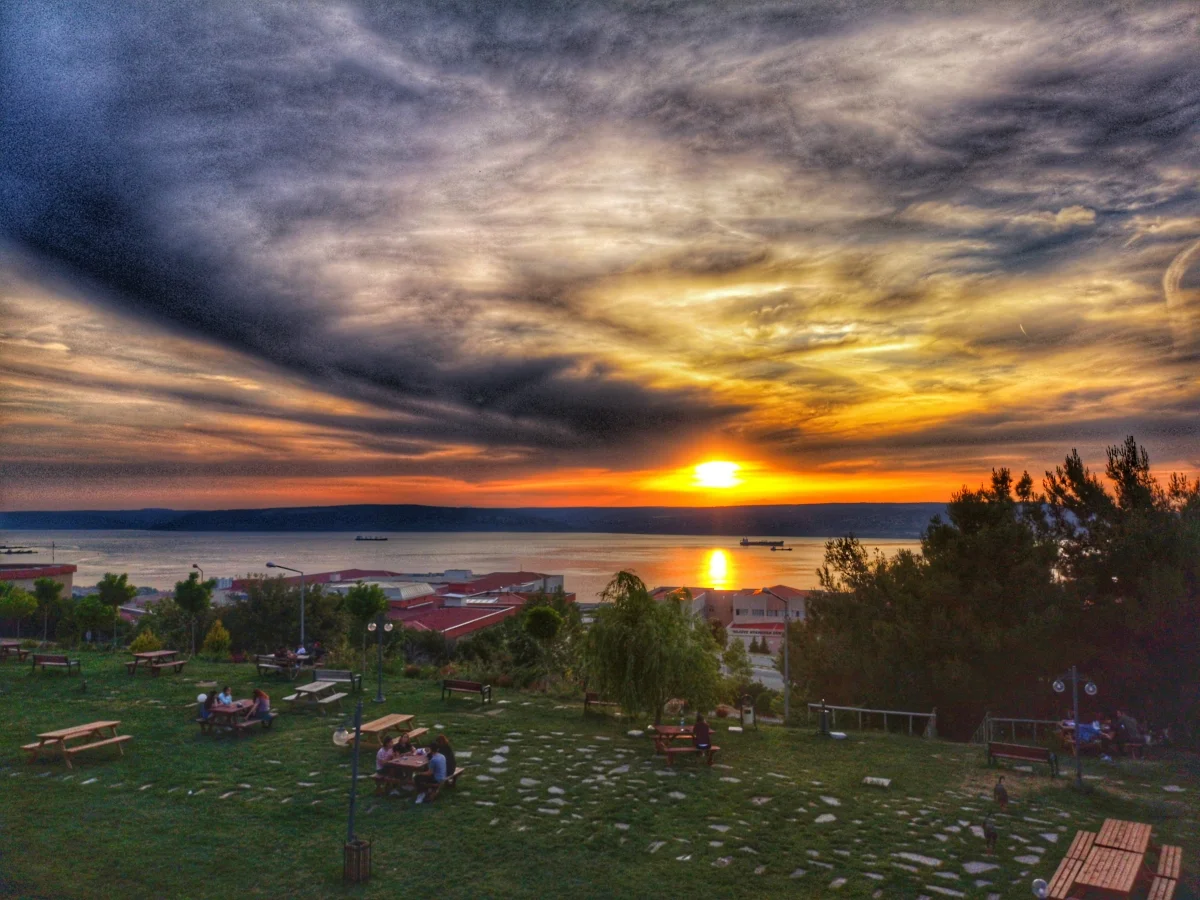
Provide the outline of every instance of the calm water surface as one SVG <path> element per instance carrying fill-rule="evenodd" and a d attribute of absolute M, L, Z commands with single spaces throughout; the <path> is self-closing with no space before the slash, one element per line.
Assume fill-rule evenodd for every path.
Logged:
<path fill-rule="evenodd" d="M 0 544 L 38 547 L 38 555 L 0 557 L 0 563 L 51 562 L 51 542 L 55 542 L 54 560 L 78 565 L 75 585 L 94 584 L 106 571 L 127 572 L 136 585 L 169 589 L 198 562 L 207 577 L 232 577 L 271 572 L 264 567 L 268 560 L 312 573 L 354 568 L 375 568 L 401 572 L 440 572 L 447 568 L 465 568 L 478 572 L 523 570 L 565 575 L 566 588 L 589 600 L 621 569 L 632 569 L 650 585 L 692 585 L 724 589 L 782 584 L 804 589 L 817 586 L 816 570 L 823 558 L 825 538 L 788 539 L 793 552 L 772 552 L 767 548 L 737 546 L 741 536 L 717 537 L 646 535 L 526 533 L 391 533 L 387 542 L 358 542 L 346 533 L 190 533 L 139 531 L 0 532 Z M 891 554 L 902 548 L 919 548 L 915 540 L 879 540 L 869 544 Z"/>

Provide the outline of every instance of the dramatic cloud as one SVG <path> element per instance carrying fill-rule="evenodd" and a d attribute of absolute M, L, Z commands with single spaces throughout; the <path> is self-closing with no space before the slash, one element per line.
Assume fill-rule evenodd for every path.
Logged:
<path fill-rule="evenodd" d="M 234 489 L 262 496 L 486 501 L 494 496 L 611 501 L 704 453 L 729 453 L 795 477 L 782 500 L 838 495 L 836 474 L 857 499 L 871 499 L 870 473 L 904 471 L 922 500 L 1006 462 L 1044 468 L 1077 442 L 1091 455 L 1132 430 L 1164 464 L 1195 467 L 1200 355 L 1200 69 L 1194 63 L 1200 16 L 1193 5 L 1018 4 L 987 9 L 974 4 L 583 4 L 547 9 L 496 4 L 89 4 L 80 8 L 17 2 L 0 10 L 0 405 L 5 506 L 68 505 L 75 490 L 114 505 L 136 484 L 150 502 L 218 503 Z"/>

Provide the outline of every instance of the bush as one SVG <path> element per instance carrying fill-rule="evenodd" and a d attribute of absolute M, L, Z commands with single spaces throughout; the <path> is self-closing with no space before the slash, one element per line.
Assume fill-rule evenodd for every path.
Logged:
<path fill-rule="evenodd" d="M 499 675 L 495 680 L 496 686 L 503 688 L 511 688 L 513 685 L 513 679 L 511 675 L 505 673 Z"/>
<path fill-rule="evenodd" d="M 409 664 L 404 667 L 404 676 L 410 678 L 416 678 L 421 674 L 421 670 L 419 666 L 414 664 Z"/>
<path fill-rule="evenodd" d="M 221 620 L 217 618 L 205 638 L 201 650 L 201 655 L 215 659 L 225 659 L 229 654 L 232 641 L 230 633 L 223 625 Z"/>
<path fill-rule="evenodd" d="M 150 652 L 154 651 L 161 650 L 163 646 L 162 642 L 155 634 L 152 629 L 146 628 L 139 633 L 129 646 L 129 650 L 134 653 Z"/>

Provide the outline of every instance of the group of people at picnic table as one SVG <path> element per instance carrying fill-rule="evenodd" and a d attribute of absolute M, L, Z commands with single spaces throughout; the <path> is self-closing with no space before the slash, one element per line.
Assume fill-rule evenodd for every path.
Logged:
<path fill-rule="evenodd" d="M 281 646 L 275 650 L 274 655 L 279 661 L 293 664 L 304 663 L 318 664 L 327 653 L 321 641 L 317 640 L 312 643 L 311 648 L 305 648 L 302 644 L 294 651 L 285 646 Z"/>
<path fill-rule="evenodd" d="M 390 766 L 405 758 L 424 757 L 424 766 L 413 774 L 413 785 L 420 790 L 415 802 L 424 803 L 427 789 L 442 784 L 456 771 L 455 755 L 449 740 L 444 734 L 438 735 L 430 748 L 414 748 L 407 733 L 402 732 L 397 736 L 385 736 L 376 755 L 376 774 L 384 774 Z"/>
<path fill-rule="evenodd" d="M 214 707 L 233 707 L 237 702 L 232 694 L 230 686 L 225 685 L 219 693 L 215 692 L 201 695 L 199 715 L 202 720 L 212 719 Z M 240 713 L 245 719 L 270 719 L 270 696 L 263 689 L 255 688 L 249 702 Z"/>
<path fill-rule="evenodd" d="M 1135 718 L 1122 709 L 1117 709 L 1112 716 L 1104 719 L 1095 718 L 1090 722 L 1074 722 L 1068 714 L 1059 724 L 1064 737 L 1077 742 L 1080 750 L 1097 749 L 1104 755 L 1124 754 L 1129 747 L 1152 745 L 1164 745 L 1170 742 L 1169 730 L 1164 729 L 1156 733 L 1142 730 Z"/>

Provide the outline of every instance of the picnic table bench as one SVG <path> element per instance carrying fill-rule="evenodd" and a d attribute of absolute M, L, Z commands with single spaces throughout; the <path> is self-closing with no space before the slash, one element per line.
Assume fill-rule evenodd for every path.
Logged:
<path fill-rule="evenodd" d="M 334 692 L 338 683 L 327 681 L 314 681 L 307 684 L 300 685 L 295 687 L 295 693 L 283 698 L 284 702 L 288 702 L 293 708 L 300 707 L 317 708 L 324 716 L 327 707 L 334 705 L 341 711 L 341 700 L 349 695 L 344 692 Z"/>
<path fill-rule="evenodd" d="M 1059 775 L 1057 755 L 1052 751 L 1045 747 L 989 741 L 987 745 L 987 764 L 992 765 L 994 760 L 1003 758 L 1022 761 L 1047 763 L 1050 769 L 1051 778 Z"/>
<path fill-rule="evenodd" d="M 171 669 L 176 673 L 181 672 L 186 664 L 186 660 L 177 659 L 179 652 L 174 650 L 159 650 L 157 651 L 147 651 L 133 654 L 133 659 L 125 663 L 128 674 L 135 675 L 140 668 L 149 672 L 156 677 L 165 669 Z"/>
<path fill-rule="evenodd" d="M 397 757 L 387 763 L 375 774 L 376 794 L 381 796 L 393 788 L 399 787 L 410 782 L 414 775 L 427 767 L 429 759 L 421 754 L 413 753 Z M 459 776 L 466 770 L 462 767 L 458 767 L 439 784 L 426 787 L 426 802 L 433 802 L 444 787 L 455 787 Z"/>
<path fill-rule="evenodd" d="M 353 691 L 362 691 L 362 675 L 348 670 L 336 670 L 314 669 L 313 681 L 326 681 L 340 683 L 348 683 Z"/>
<path fill-rule="evenodd" d="M 429 732 L 427 728 L 410 729 L 410 725 L 415 716 L 407 714 L 390 714 L 360 725 L 360 732 L 364 735 L 375 735 L 378 746 L 382 747 L 384 738 L 392 731 L 402 732 L 406 734 L 411 741 L 415 741 Z M 346 746 L 353 746 L 351 742 Z"/>
<path fill-rule="evenodd" d="M 429 785 L 425 791 L 425 803 L 431 803 L 437 799 L 443 789 L 455 787 L 459 776 L 463 774 L 465 770 L 463 767 L 457 767 L 454 772 L 448 775 L 445 780 L 440 783 Z"/>
<path fill-rule="evenodd" d="M 287 657 L 280 657 L 273 655 L 256 655 L 256 665 L 258 674 L 263 675 L 272 673 L 285 675 L 293 680 L 300 669 L 300 660 Z"/>
<path fill-rule="evenodd" d="M 714 755 L 720 751 L 720 747 L 712 744 L 707 748 L 699 748 L 689 743 L 677 745 L 673 742 L 683 739 L 692 740 L 694 733 L 693 725 L 676 726 L 660 725 L 654 727 L 654 739 L 656 752 L 665 755 L 668 765 L 673 765 L 675 757 L 681 755 L 703 754 L 709 766 L 713 765 Z"/>
<path fill-rule="evenodd" d="M 29 651 L 22 649 L 18 642 L 10 641 L 0 642 L 0 659 L 7 659 L 9 656 L 16 655 L 18 662 L 23 662 L 24 658 L 28 655 Z"/>
<path fill-rule="evenodd" d="M 40 666 L 43 672 L 47 667 L 63 669 L 70 673 L 72 669 L 81 673 L 81 662 L 77 659 L 70 659 L 64 655 L 33 653 L 32 660 L 31 674 Z"/>
<path fill-rule="evenodd" d="M 482 703 L 492 702 L 492 691 L 491 686 L 477 682 L 449 679 L 443 679 L 442 684 L 442 699 L 445 700 L 447 695 L 455 692 L 470 693 L 476 693 L 480 695 Z"/>
<path fill-rule="evenodd" d="M 585 692 L 584 708 L 586 714 L 591 707 L 614 707 L 620 705 L 615 701 L 602 700 L 598 692 Z"/>
<path fill-rule="evenodd" d="M 1164 846 L 1160 851 L 1157 871 L 1152 876 L 1146 866 L 1146 853 L 1151 843 L 1151 827 L 1147 824 L 1107 818 L 1098 833 L 1078 831 L 1048 886 L 1048 897 L 1052 900 L 1066 900 L 1092 890 L 1129 897 L 1139 880 L 1150 880 L 1148 900 L 1172 900 L 1181 870 L 1181 851 L 1180 847 Z"/>
<path fill-rule="evenodd" d="M 99 721 L 36 735 L 39 741 L 24 745 L 20 748 L 30 753 L 29 762 L 34 763 L 45 749 L 59 752 L 69 768 L 73 768 L 71 760 L 73 754 L 106 746 L 115 745 L 123 756 L 122 743 L 132 739 L 132 735 L 117 735 L 117 727 L 120 721 Z M 69 747 L 69 741 L 88 740 L 88 743 Z"/>

